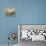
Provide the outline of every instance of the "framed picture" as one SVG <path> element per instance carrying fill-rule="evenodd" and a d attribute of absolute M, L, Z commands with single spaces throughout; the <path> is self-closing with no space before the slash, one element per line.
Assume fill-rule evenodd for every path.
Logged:
<path fill-rule="evenodd" d="M 14 8 L 7 8 L 3 9 L 5 10 L 5 15 L 8 16 L 15 16 L 16 14 L 16 9 Z"/>

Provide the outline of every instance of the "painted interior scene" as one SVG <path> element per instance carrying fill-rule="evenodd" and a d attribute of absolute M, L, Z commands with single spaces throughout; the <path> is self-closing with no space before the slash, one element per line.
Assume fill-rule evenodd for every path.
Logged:
<path fill-rule="evenodd" d="M 22 24 L 18 25 L 18 33 L 20 33 L 19 38 L 20 39 L 19 42 L 20 42 L 21 46 L 25 44 L 25 46 L 26 46 L 26 43 L 29 44 L 27 46 L 29 46 L 32 45 L 32 42 L 46 42 L 46 25 L 26 25 L 26 24 L 25 25 L 21 25 Z M 20 31 L 20 32 L 19 32 Z M 28 42 L 28 43 L 27 43 Z"/>

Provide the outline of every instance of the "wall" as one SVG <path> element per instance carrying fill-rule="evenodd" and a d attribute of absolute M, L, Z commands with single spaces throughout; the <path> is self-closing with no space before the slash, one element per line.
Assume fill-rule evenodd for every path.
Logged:
<path fill-rule="evenodd" d="M 7 37 L 10 31 L 11 32 L 17 32 L 17 24 L 46 24 L 46 0 L 0 0 L 0 44 L 4 44 L 9 42 L 8 41 Z M 14 17 L 6 17 L 3 10 L 5 7 L 15 7 L 16 9 L 16 17 L 12 16 Z M 16 40 L 16 42 L 17 42 L 17 41 Z"/>
<path fill-rule="evenodd" d="M 26 29 L 30 30 L 34 31 L 32 30 L 37 31 L 35 30 L 39 31 L 38 30 L 44 31 L 45 30 L 46 32 L 46 25 L 22 25 L 20 26 L 21 30 L 28 30 Z"/>

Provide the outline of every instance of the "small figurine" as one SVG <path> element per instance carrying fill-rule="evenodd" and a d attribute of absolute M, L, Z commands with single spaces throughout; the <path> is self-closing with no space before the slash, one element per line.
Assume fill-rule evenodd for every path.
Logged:
<path fill-rule="evenodd" d="M 9 40 L 14 40 L 15 42 L 16 34 L 14 33 L 10 33 L 10 35 L 8 37 Z"/>
<path fill-rule="evenodd" d="M 8 39 L 8 40 L 12 41 L 11 45 L 13 45 L 14 42 L 15 44 L 16 35 L 17 34 L 13 32 L 9 34 Z M 8 46 L 10 46 L 10 42 L 8 42 Z"/>

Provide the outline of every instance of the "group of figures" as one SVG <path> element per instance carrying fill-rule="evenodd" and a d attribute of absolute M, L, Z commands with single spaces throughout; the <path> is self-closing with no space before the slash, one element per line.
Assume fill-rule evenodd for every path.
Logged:
<path fill-rule="evenodd" d="M 41 39 L 41 40 L 43 39 L 46 40 L 46 31 L 45 30 L 28 30 L 28 29 L 27 30 L 21 30 L 21 39 L 23 39 L 26 38 L 28 40 L 28 39 L 31 39 L 32 37 L 35 37 L 34 39 L 37 37 L 38 38 L 39 37 L 39 39 Z M 42 37 L 40 38 L 40 36 Z M 35 37 L 35 36 L 37 36 Z"/>

